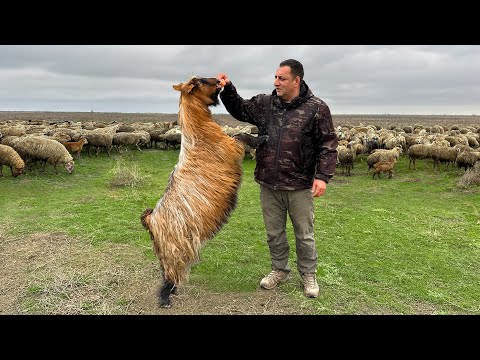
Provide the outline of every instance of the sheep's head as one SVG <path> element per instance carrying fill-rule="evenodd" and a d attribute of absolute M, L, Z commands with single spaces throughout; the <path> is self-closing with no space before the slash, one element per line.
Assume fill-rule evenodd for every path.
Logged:
<path fill-rule="evenodd" d="M 65 163 L 65 168 L 70 175 L 73 172 L 74 168 L 74 160 L 72 160 Z"/>
<path fill-rule="evenodd" d="M 13 170 L 12 173 L 13 177 L 17 177 L 17 176 L 22 174 L 24 170 L 24 168 L 22 167 L 18 168 L 14 167 L 11 169 Z"/>

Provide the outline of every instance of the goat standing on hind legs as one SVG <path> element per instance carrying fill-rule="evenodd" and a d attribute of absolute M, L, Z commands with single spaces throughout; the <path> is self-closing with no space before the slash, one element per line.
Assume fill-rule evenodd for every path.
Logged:
<path fill-rule="evenodd" d="M 202 78 L 192 77 L 189 81 L 172 86 L 180 93 L 178 120 L 181 131 L 181 146 L 178 161 L 170 175 L 166 190 L 153 209 L 146 209 L 141 216 L 141 223 L 149 231 L 155 253 L 159 260 L 163 276 L 163 284 L 159 292 L 160 307 L 171 307 L 170 295 L 176 292 L 177 286 L 188 277 L 192 265 L 197 262 L 201 246 L 218 232 L 227 221 L 231 213 L 235 209 L 243 173 L 242 166 L 244 155 L 243 144 L 223 132 L 221 127 L 213 120 L 209 106 L 219 105 L 218 95 L 222 88 L 220 81 L 215 78 Z"/>

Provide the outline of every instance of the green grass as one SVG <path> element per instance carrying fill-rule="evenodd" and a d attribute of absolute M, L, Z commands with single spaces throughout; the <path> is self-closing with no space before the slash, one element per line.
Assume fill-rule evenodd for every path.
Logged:
<path fill-rule="evenodd" d="M 303 296 L 296 268 L 293 230 L 288 222 L 288 234 L 291 247 L 290 262 L 293 280 L 280 286 L 306 313 L 329 314 L 480 314 L 480 188 L 476 186 L 461 189 L 456 185 L 464 170 L 432 171 L 432 163 L 417 160 L 417 170 L 408 169 L 408 159 L 403 155 L 397 164 L 393 178 L 372 179 L 372 170 L 367 174 L 366 156 L 356 162 L 351 177 L 342 176 L 340 169 L 329 185 L 324 196 L 315 200 L 316 212 L 315 228 L 318 254 L 318 279 L 322 294 L 316 299 L 307 299 Z M 139 216 L 146 207 L 153 207 L 164 192 L 170 174 L 178 159 L 178 151 L 146 150 L 118 154 L 113 152 L 110 158 L 104 153 L 92 158 L 85 155 L 78 161 L 72 176 L 59 168 L 60 175 L 56 175 L 50 166 L 44 174 L 33 172 L 14 179 L 4 167 L 5 178 L 0 178 L 0 226 L 9 236 L 22 236 L 39 232 L 64 232 L 97 245 L 107 242 L 132 244 L 143 249 L 147 260 L 155 259 L 148 234 L 140 224 Z M 252 179 L 255 163 L 248 156 L 244 161 L 244 176 L 236 208 L 225 227 L 201 250 L 201 261 L 192 267 L 189 280 L 218 292 L 255 292 L 262 276 L 270 271 L 270 261 L 259 202 L 259 185 Z M 118 164 L 135 170 L 135 178 L 143 181 L 128 182 L 125 186 L 113 186 L 112 181 L 119 175 Z M 40 290 L 31 286 L 27 291 L 34 294 Z M 93 305 L 87 302 L 83 305 L 87 310 Z"/>

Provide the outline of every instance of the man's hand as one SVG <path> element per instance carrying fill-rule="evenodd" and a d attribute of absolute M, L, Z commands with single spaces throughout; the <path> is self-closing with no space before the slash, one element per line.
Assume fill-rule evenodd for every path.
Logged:
<path fill-rule="evenodd" d="M 222 87 L 230 83 L 230 81 L 228 77 L 225 73 L 219 73 L 216 77 L 219 81 L 220 79 L 221 85 Z"/>
<path fill-rule="evenodd" d="M 317 197 L 321 196 L 325 193 L 327 184 L 326 183 L 325 181 L 317 179 L 314 179 L 313 185 L 312 188 L 312 195 L 313 197 Z"/>

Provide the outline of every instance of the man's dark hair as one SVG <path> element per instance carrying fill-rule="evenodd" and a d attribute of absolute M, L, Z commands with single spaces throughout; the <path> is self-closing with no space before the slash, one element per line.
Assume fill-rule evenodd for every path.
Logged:
<path fill-rule="evenodd" d="M 294 59 L 289 59 L 281 62 L 279 66 L 281 67 L 288 66 L 291 68 L 291 72 L 293 76 L 294 77 L 299 76 L 302 81 L 304 76 L 304 71 L 303 66 L 300 62 Z"/>

